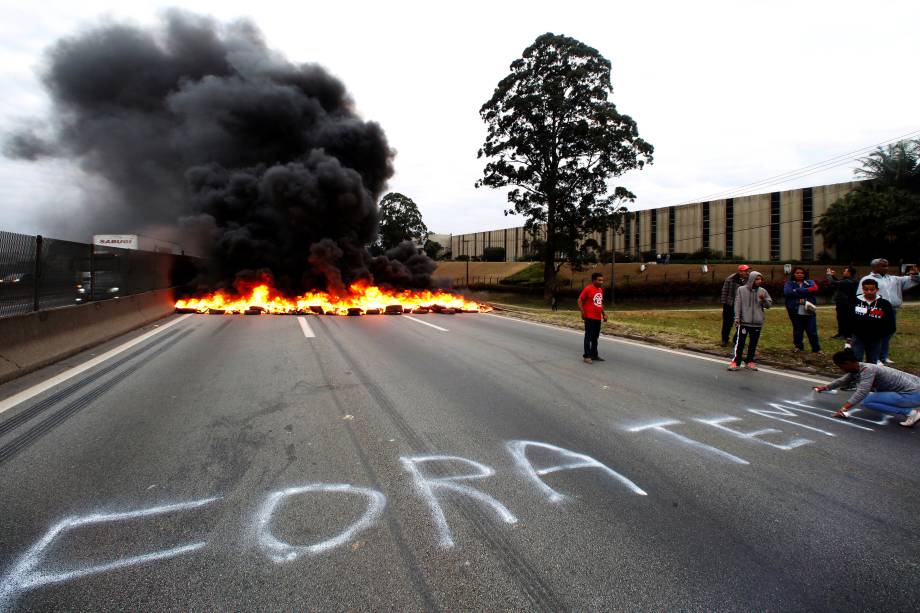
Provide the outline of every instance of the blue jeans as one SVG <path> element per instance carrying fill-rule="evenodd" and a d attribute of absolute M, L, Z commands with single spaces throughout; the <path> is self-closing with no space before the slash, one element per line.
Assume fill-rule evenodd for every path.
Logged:
<path fill-rule="evenodd" d="M 920 408 L 920 391 L 910 393 L 896 392 L 875 392 L 871 393 L 862 401 L 861 405 L 866 408 L 885 413 L 905 415 L 909 414 L 912 409 Z"/>
<path fill-rule="evenodd" d="M 792 323 L 793 329 L 793 338 L 794 346 L 800 350 L 804 350 L 803 340 L 803 336 L 807 334 L 812 352 L 816 352 L 820 351 L 820 343 L 817 330 L 816 315 L 814 314 L 799 315 L 795 310 L 787 308 L 787 312 Z"/>
<path fill-rule="evenodd" d="M 851 342 L 851 348 L 859 362 L 876 363 L 881 359 L 881 350 L 884 339 L 881 338 L 867 341 L 854 336 Z"/>

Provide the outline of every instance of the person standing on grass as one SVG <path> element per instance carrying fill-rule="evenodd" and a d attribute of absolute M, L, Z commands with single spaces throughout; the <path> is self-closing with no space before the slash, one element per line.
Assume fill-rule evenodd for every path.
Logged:
<path fill-rule="evenodd" d="M 747 369 L 754 371 L 758 370 L 755 361 L 755 353 L 764 322 L 765 310 L 772 307 L 772 298 L 763 286 L 763 277 L 760 272 L 750 271 L 746 284 L 738 288 L 736 297 L 734 301 L 734 314 L 736 328 L 733 357 L 728 370 L 737 371 L 741 363 L 746 341 L 748 345 L 747 355 L 744 361 Z"/>
<path fill-rule="evenodd" d="M 895 330 L 895 321 L 894 310 L 890 302 L 878 296 L 878 284 L 875 279 L 868 277 L 862 281 L 862 299 L 857 301 L 854 307 L 851 344 L 852 350 L 858 361 L 862 362 L 865 356 L 865 362 L 874 363 L 880 361 L 881 349 L 883 340 L 891 336 Z"/>
<path fill-rule="evenodd" d="M 837 339 L 849 339 L 852 333 L 853 311 L 857 301 L 857 270 L 851 266 L 847 266 L 843 272 L 843 278 L 837 279 L 834 269 L 828 268 L 826 274 L 829 284 L 835 288 L 834 300 L 836 311 L 836 316 L 838 329 L 836 335 L 830 338 Z"/>
<path fill-rule="evenodd" d="M 736 272 L 726 278 L 723 284 L 720 301 L 722 305 L 722 313 L 721 346 L 725 348 L 728 344 L 730 332 L 735 322 L 734 303 L 738 288 L 744 285 L 748 279 L 749 271 L 749 266 L 742 264 L 738 266 Z"/>
<path fill-rule="evenodd" d="M 585 326 L 584 349 L 583 358 L 584 362 L 590 364 L 596 361 L 605 361 L 598 354 L 598 343 L 602 321 L 606 322 L 608 317 L 603 307 L 603 295 L 604 275 L 598 271 L 591 274 L 591 283 L 584 288 L 578 298 L 578 303 Z"/>
<path fill-rule="evenodd" d="M 802 266 L 797 266 L 792 269 L 791 278 L 784 284 L 784 293 L 786 309 L 793 326 L 793 340 L 795 348 L 799 351 L 804 350 L 803 335 L 807 334 L 812 353 L 817 353 L 821 351 L 818 337 L 815 306 L 818 287 L 814 281 L 806 279 L 806 271 Z"/>
<path fill-rule="evenodd" d="M 903 291 L 920 283 L 920 272 L 916 265 L 912 265 L 905 276 L 888 275 L 889 261 L 883 258 L 877 258 L 870 263 L 872 272 L 860 280 L 860 288 L 864 280 L 871 278 L 877 281 L 879 290 L 878 295 L 890 302 L 894 310 L 895 318 L 895 324 L 897 311 L 903 303 Z M 889 356 L 890 340 L 894 333 L 882 340 L 880 359 L 886 364 L 894 363 Z"/>
<path fill-rule="evenodd" d="M 832 415 L 845 420 L 848 416 L 846 411 L 859 404 L 866 408 L 890 414 L 907 416 L 899 425 L 911 428 L 920 418 L 920 377 L 879 364 L 859 362 L 852 350 L 845 350 L 834 354 L 833 359 L 836 366 L 846 374 L 826 385 L 813 388 L 816 393 L 856 385 L 855 391 L 845 403 Z"/>

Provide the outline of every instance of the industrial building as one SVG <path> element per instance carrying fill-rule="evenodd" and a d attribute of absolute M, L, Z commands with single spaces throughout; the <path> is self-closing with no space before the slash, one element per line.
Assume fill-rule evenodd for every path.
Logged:
<path fill-rule="evenodd" d="M 813 261 L 826 251 L 831 252 L 824 244 L 823 237 L 815 232 L 815 226 L 829 206 L 859 185 L 859 181 L 848 182 L 643 210 L 628 213 L 619 231 L 612 230 L 583 237 L 596 240 L 602 250 L 632 255 L 637 258 L 643 253 L 657 255 L 694 253 L 706 249 L 722 253 L 725 257 L 759 261 Z M 463 256 L 482 257 L 484 249 L 491 247 L 504 247 L 506 262 L 528 259 L 533 240 L 541 238 L 539 231 L 535 237 L 522 226 L 450 236 L 450 252 L 453 259 Z"/>

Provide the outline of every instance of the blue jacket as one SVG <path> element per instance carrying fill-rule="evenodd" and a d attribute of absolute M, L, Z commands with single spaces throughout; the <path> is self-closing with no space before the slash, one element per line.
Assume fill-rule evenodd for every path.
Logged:
<path fill-rule="evenodd" d="M 818 290 L 817 284 L 811 280 L 804 280 L 801 287 L 794 280 L 790 280 L 785 283 L 784 288 L 785 305 L 788 310 L 794 311 L 798 309 L 799 300 L 803 298 L 807 301 L 815 304 Z"/>

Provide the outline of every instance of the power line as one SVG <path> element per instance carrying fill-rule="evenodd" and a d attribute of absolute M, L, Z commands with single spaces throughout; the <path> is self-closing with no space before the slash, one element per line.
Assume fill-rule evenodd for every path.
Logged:
<path fill-rule="evenodd" d="M 862 147 L 853 151 L 835 156 L 807 166 L 734 188 L 711 194 L 703 197 L 682 202 L 676 206 L 688 204 L 732 197 L 754 189 L 787 182 L 836 167 L 844 165 L 882 146 L 903 141 L 915 136 L 920 136 L 920 130 L 915 130 L 902 135 L 873 145 Z"/>

